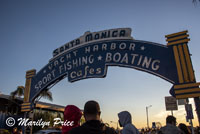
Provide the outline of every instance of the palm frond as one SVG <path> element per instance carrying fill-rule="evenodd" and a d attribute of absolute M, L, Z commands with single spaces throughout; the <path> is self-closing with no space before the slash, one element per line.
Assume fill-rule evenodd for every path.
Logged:
<path fill-rule="evenodd" d="M 16 90 L 10 93 L 12 99 L 16 98 L 18 96 L 23 96 L 24 94 L 24 90 L 26 89 L 22 86 L 18 86 Z"/>
<path fill-rule="evenodd" d="M 25 87 L 23 86 L 18 86 L 16 90 L 10 93 L 11 99 L 15 99 L 16 97 L 23 96 L 24 95 Z M 41 92 L 38 98 L 38 101 L 41 97 L 47 99 L 51 101 L 53 101 L 52 93 L 49 91 L 45 90 Z"/>
<path fill-rule="evenodd" d="M 49 91 L 42 91 L 40 94 L 41 97 L 47 99 L 51 101 L 53 101 L 52 93 Z"/>
<path fill-rule="evenodd" d="M 17 95 L 17 91 L 16 90 L 10 93 L 10 95 L 11 99 L 15 99 L 15 98 Z"/>
<path fill-rule="evenodd" d="M 195 4 L 197 4 L 197 2 L 200 2 L 200 0 L 193 0 L 191 1 Z"/>

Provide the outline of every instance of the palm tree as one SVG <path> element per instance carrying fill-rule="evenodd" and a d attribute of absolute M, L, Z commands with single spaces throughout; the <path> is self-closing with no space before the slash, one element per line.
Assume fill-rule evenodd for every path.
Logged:
<path fill-rule="evenodd" d="M 11 97 L 11 100 L 14 101 L 15 101 L 16 96 L 17 97 L 24 96 L 24 92 L 25 88 L 24 86 L 18 86 L 16 90 L 10 93 Z M 35 100 L 34 103 L 36 104 L 39 100 L 41 97 L 42 97 L 51 101 L 53 101 L 52 94 L 49 90 L 48 92 L 48 88 L 47 90 L 43 90 L 40 94 Z M 31 134 L 32 134 L 33 128 L 31 125 Z M 32 112 L 34 117 L 34 110 Z M 32 120 L 33 122 L 33 118 L 32 116 Z"/>
<path fill-rule="evenodd" d="M 20 97 L 24 95 L 24 93 L 25 87 L 23 86 L 18 86 L 16 90 L 10 93 L 12 99 L 15 99 L 16 97 Z M 38 100 L 42 97 L 51 101 L 53 101 L 52 93 L 49 91 L 46 90 L 42 91 L 38 97 L 35 99 Z"/>

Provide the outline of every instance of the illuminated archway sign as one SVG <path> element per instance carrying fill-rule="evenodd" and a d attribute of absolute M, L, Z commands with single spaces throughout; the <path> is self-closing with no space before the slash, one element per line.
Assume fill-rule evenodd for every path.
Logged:
<path fill-rule="evenodd" d="M 108 66 L 118 66 L 132 68 L 152 74 L 162 78 L 173 84 L 171 91 L 171 94 L 177 98 L 182 98 L 199 97 L 200 95 L 199 83 L 196 83 L 188 48 L 187 43 L 189 42 L 187 31 L 177 33 L 166 36 L 168 44 L 166 45 L 144 41 L 136 40 L 131 37 L 131 28 L 120 28 L 118 29 L 112 29 L 93 33 L 87 32 L 82 36 L 58 48 L 53 51 L 53 58 L 49 60 L 49 63 L 45 66 L 36 74 L 35 70 L 27 71 L 24 102 L 22 106 L 22 111 L 30 111 L 35 98 L 39 95 L 42 90 L 47 90 L 55 84 L 64 78 L 67 77 L 70 82 L 88 78 L 102 78 L 106 76 Z"/>

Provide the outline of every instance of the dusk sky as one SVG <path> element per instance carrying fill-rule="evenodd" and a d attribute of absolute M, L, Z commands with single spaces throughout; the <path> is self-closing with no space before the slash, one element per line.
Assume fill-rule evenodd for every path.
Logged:
<path fill-rule="evenodd" d="M 199 60 L 200 54 L 200 3 L 195 4 L 190 0 L 152 0 L 148 1 L 132 0 L 62 0 L 58 1 L 54 0 L 20 0 L 14 1 L 0 0 L 0 76 L 0 92 L 7 95 L 21 85 L 25 86 L 25 74 L 27 70 L 34 69 L 38 71 L 45 66 L 52 57 L 52 51 L 68 42 L 81 36 L 87 31 L 94 32 L 116 28 L 132 28 L 132 37 L 138 40 L 142 40 L 154 42 L 166 45 L 165 36 L 166 35 L 186 30 L 188 30 L 190 41 L 188 45 L 192 56 L 192 60 L 197 82 L 200 82 L 200 64 Z M 86 101 L 90 100 L 94 100 L 98 101 L 101 107 L 103 121 L 109 123 L 111 121 L 118 122 L 117 113 L 126 110 L 132 114 L 133 122 L 137 128 L 146 127 L 146 106 L 152 105 L 149 111 L 150 122 L 160 122 L 165 126 L 165 118 L 172 112 L 166 112 L 164 97 L 170 96 L 169 91 L 172 86 L 172 84 L 156 76 L 140 71 L 134 69 L 118 67 L 108 67 L 107 77 L 103 78 L 97 78 L 82 80 L 72 83 L 65 79 L 60 82 L 50 89 L 53 95 L 53 103 L 65 106 L 71 104 L 75 105 L 82 109 Z M 178 123 L 185 122 L 185 115 L 184 106 L 179 106 L 179 111 L 175 111 L 174 114 L 177 118 Z M 197 125 L 196 113 L 194 112 L 195 117 L 194 124 Z M 50 102 L 42 98 L 42 101 Z M 191 98 L 190 103 L 194 103 Z M 111 125 L 115 125 L 113 122 Z"/>

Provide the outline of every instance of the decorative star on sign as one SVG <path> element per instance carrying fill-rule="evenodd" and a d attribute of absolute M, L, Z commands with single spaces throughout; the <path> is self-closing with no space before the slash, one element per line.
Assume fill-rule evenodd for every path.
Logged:
<path fill-rule="evenodd" d="M 46 73 L 46 70 L 43 70 L 43 73 Z"/>
<path fill-rule="evenodd" d="M 143 51 L 145 48 L 143 45 L 140 49 Z"/>
<path fill-rule="evenodd" d="M 102 60 L 102 56 L 100 55 L 96 58 L 98 58 L 98 61 Z"/>

